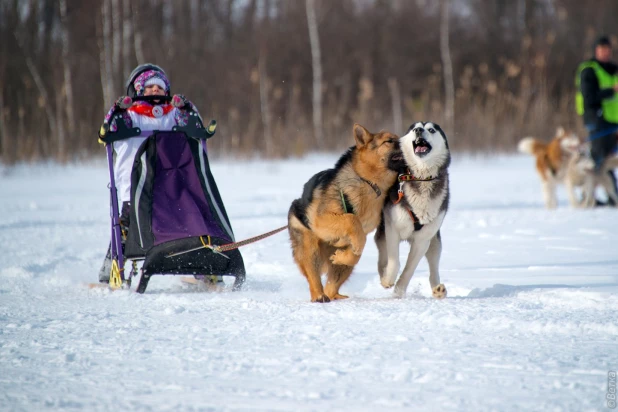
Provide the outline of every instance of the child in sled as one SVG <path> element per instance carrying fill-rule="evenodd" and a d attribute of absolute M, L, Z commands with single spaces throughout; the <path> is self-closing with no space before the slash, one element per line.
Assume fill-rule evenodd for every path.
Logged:
<path fill-rule="evenodd" d="M 126 83 L 127 95 L 119 98 L 105 116 L 104 127 L 113 134 L 118 128 L 116 121 L 123 121 L 128 128 L 136 127 L 141 130 L 140 136 L 119 140 L 113 142 L 114 160 L 114 176 L 120 208 L 120 224 L 123 236 L 123 245 L 130 227 L 131 195 L 131 177 L 136 159 L 136 155 L 151 131 L 171 131 L 174 126 L 186 126 L 191 113 L 199 115 L 195 106 L 183 96 L 176 94 L 170 99 L 170 83 L 165 73 L 159 66 L 152 64 L 143 64 L 134 69 Z M 112 257 L 111 245 L 99 274 L 99 282 L 108 284 Z M 213 276 L 195 275 L 209 286 L 223 284 L 222 276 Z M 235 261 L 230 265 L 236 272 L 241 271 L 244 279 L 244 265 L 239 252 L 230 257 Z M 133 101 L 142 96 L 167 96 L 166 99 L 146 101 Z M 113 120 L 113 114 L 122 112 L 121 120 Z M 231 227 L 226 227 L 228 236 L 232 238 Z M 218 208 L 223 209 L 223 205 L 219 204 Z"/>

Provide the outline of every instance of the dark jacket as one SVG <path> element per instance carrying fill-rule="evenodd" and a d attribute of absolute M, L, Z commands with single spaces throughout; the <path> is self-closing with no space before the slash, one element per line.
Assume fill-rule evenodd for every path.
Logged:
<path fill-rule="evenodd" d="M 583 69 L 580 76 L 581 86 L 581 90 L 584 101 L 584 112 L 583 116 L 584 124 L 589 125 L 593 124 L 597 126 L 608 123 L 603 120 L 601 108 L 602 100 L 613 97 L 614 93 L 614 89 L 600 89 L 598 80 L 594 69 L 590 68 Z M 603 63 L 593 58 L 592 61 L 596 61 L 608 74 L 613 75 L 618 71 L 618 66 L 612 62 Z"/>

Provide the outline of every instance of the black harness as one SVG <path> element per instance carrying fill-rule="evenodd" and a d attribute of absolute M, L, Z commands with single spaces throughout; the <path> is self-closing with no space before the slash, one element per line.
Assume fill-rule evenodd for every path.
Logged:
<path fill-rule="evenodd" d="M 341 200 L 344 211 L 344 213 L 349 213 L 354 214 L 354 209 L 347 196 L 343 191 L 343 189 L 340 189 Z M 377 184 L 359 176 L 362 181 L 366 183 L 373 189 L 376 194 L 376 197 L 379 197 L 382 193 L 381 189 L 379 188 Z"/>

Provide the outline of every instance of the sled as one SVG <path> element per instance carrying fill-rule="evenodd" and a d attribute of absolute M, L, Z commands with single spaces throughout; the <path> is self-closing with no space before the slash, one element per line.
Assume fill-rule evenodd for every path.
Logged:
<path fill-rule="evenodd" d="M 112 133 L 107 126 L 100 133 L 100 140 L 106 145 L 110 182 L 111 243 L 102 270 L 109 271 L 109 285 L 111 289 L 130 288 L 132 277 L 141 276 L 135 292 L 144 293 L 151 277 L 157 275 L 230 276 L 235 277 L 232 290 L 239 290 L 245 279 L 245 269 L 241 254 L 237 249 L 222 253 L 216 246 L 234 242 L 234 234 L 216 184 L 209 167 L 206 145 L 206 140 L 214 135 L 217 123 L 213 120 L 206 128 L 197 113 L 191 112 L 186 126 L 175 126 L 172 131 L 155 131 L 143 132 L 138 128 L 128 128 L 123 119 L 123 110 L 119 109 L 111 117 L 109 124 L 116 123 L 117 129 Z M 127 234 L 122 234 L 118 201 L 114 175 L 113 142 L 138 136 L 146 138 L 137 151 L 131 176 L 131 194 L 129 224 Z M 124 269 L 131 260 L 131 269 L 128 275 Z M 143 261 L 141 269 L 137 269 L 137 261 Z M 135 99 L 150 100 L 149 96 Z"/>

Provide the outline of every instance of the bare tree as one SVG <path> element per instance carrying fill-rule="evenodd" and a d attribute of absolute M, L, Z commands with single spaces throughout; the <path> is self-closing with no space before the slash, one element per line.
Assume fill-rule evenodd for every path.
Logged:
<path fill-rule="evenodd" d="M 73 78 L 71 66 L 70 45 L 69 29 L 67 15 L 67 4 L 66 0 L 59 0 L 61 23 L 60 27 L 62 44 L 63 69 L 64 81 L 64 87 L 66 95 L 66 110 L 69 134 L 72 136 L 74 133 L 76 121 L 74 113 L 74 101 L 72 81 Z"/>
<path fill-rule="evenodd" d="M 47 89 L 39 71 L 38 67 L 34 62 L 27 49 L 21 34 L 15 32 L 15 37 L 24 57 L 26 65 L 33 80 L 39 92 L 47 118 L 49 130 L 49 135 L 52 136 L 53 141 L 56 136 L 56 129 L 58 125 L 57 118 L 52 109 L 51 101 Z M 64 134 L 58 134 L 58 146 L 59 150 L 64 150 Z M 50 140 L 48 139 L 42 139 L 41 141 L 46 140 Z M 24 119 L 22 115 L 20 119 Z"/>
<path fill-rule="evenodd" d="M 4 162 L 8 163 L 13 160 L 9 154 L 9 149 L 11 146 L 9 141 L 8 132 L 5 119 L 5 108 L 4 97 L 5 89 L 4 84 L 6 80 L 6 62 L 8 59 L 7 46 L 5 41 L 5 31 L 1 29 L 0 34 L 0 158 Z M 6 28 L 7 25 L 8 5 L 0 2 L 0 28 Z"/>
<path fill-rule="evenodd" d="M 0 137 L 0 141 L 2 144 L 0 154 L 0 158 L 2 158 L 4 162 L 10 162 L 13 160 L 9 155 L 9 148 L 11 144 L 9 140 L 8 132 L 6 127 L 6 123 L 4 117 L 5 110 L 4 97 L 4 91 L 2 77 L 2 71 L 0 68 Z"/>
<path fill-rule="evenodd" d="M 130 49 L 129 45 L 131 41 L 132 33 L 132 25 L 130 3 L 129 1 L 123 1 L 122 4 L 123 9 L 122 10 L 123 17 L 122 30 L 123 43 L 122 48 L 123 62 L 122 67 L 123 67 L 121 79 L 125 79 L 129 76 L 131 71 L 130 60 Z"/>
<path fill-rule="evenodd" d="M 130 2 L 131 7 L 131 11 L 134 33 L 134 49 L 138 65 L 146 63 L 145 53 L 144 53 L 142 37 L 142 33 L 137 23 L 138 13 L 139 8 L 134 1 Z"/>
<path fill-rule="evenodd" d="M 322 123 L 322 78 L 321 55 L 318 27 L 315 9 L 315 0 L 306 0 L 306 6 L 307 20 L 309 31 L 312 59 L 313 87 L 313 122 L 314 134 L 318 147 L 323 148 L 324 141 Z"/>
<path fill-rule="evenodd" d="M 440 7 L 441 20 L 440 29 L 440 51 L 442 63 L 445 94 L 445 110 L 444 114 L 445 120 L 445 127 L 448 133 L 452 133 L 454 129 L 455 98 L 453 72 L 451 56 L 449 44 L 449 39 L 450 29 L 449 31 L 450 0 L 440 0 Z"/>
<path fill-rule="evenodd" d="M 111 54 L 112 58 L 111 62 L 112 84 L 114 90 L 118 85 L 118 81 L 122 68 L 121 64 L 122 34 L 121 24 L 122 22 L 121 14 L 122 10 L 119 3 L 119 0 L 111 0 L 112 8 L 111 7 L 112 13 L 111 15 L 112 19 L 112 31 L 111 35 L 112 41 L 112 47 Z"/>
<path fill-rule="evenodd" d="M 272 128 L 272 119 L 269 101 L 269 82 L 266 67 L 266 51 L 264 47 L 260 54 L 258 63 L 260 99 L 261 115 L 263 127 L 265 147 L 265 151 L 268 156 L 272 156 L 274 150 Z"/>
<path fill-rule="evenodd" d="M 101 15 L 102 19 L 102 35 L 100 45 L 101 60 L 103 64 L 101 68 L 101 77 L 104 93 L 104 106 L 109 106 L 114 98 L 114 87 L 112 47 L 112 32 L 111 9 L 110 0 L 103 0 L 102 5 L 102 11 Z"/>
<path fill-rule="evenodd" d="M 393 130 L 397 133 L 403 132 L 403 129 L 401 95 L 398 82 L 396 78 L 392 77 L 388 79 L 388 84 L 391 97 L 392 110 L 393 114 Z"/>

